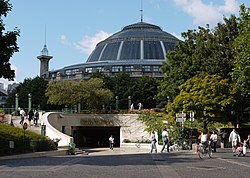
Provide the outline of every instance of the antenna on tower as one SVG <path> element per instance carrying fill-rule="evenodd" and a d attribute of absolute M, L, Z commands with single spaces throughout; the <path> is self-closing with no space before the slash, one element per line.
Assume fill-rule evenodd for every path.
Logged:
<path fill-rule="evenodd" d="M 46 44 L 46 24 L 45 26 L 45 41 L 43 49 L 42 48 L 41 55 L 49 56 L 48 55 L 48 50 Z"/>
<path fill-rule="evenodd" d="M 45 46 L 46 44 L 46 23 L 45 25 Z"/>
<path fill-rule="evenodd" d="M 141 22 L 143 22 L 143 0 L 141 0 L 141 10 L 140 8 L 141 16 Z"/>

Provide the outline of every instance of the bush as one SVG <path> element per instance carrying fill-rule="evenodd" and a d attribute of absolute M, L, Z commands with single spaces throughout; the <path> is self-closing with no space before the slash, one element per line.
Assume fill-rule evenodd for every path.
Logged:
<path fill-rule="evenodd" d="M 15 127 L 3 124 L 0 124 L 0 156 L 7 155 L 25 153 L 37 151 L 44 151 L 55 150 L 56 146 L 53 141 L 46 137 L 29 131 L 24 131 L 23 129 L 19 128 L 15 128 Z M 10 141 L 14 141 L 14 148 L 10 148 Z"/>

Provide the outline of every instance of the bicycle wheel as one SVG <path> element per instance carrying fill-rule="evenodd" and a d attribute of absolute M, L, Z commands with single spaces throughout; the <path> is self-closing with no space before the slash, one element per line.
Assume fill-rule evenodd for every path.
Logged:
<path fill-rule="evenodd" d="M 197 153 L 200 159 L 203 159 L 205 156 L 204 150 L 202 146 L 198 146 Z"/>
<path fill-rule="evenodd" d="M 207 154 L 210 159 L 212 156 L 212 150 L 210 145 L 208 148 Z"/>

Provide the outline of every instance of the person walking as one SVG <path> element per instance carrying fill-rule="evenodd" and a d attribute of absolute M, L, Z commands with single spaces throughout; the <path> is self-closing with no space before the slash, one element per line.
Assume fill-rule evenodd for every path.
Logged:
<path fill-rule="evenodd" d="M 39 113 L 38 111 L 35 111 L 34 118 L 34 125 L 37 126 L 38 125 Z"/>
<path fill-rule="evenodd" d="M 227 134 L 226 130 L 224 130 L 221 136 L 222 141 L 224 149 L 225 148 L 227 147 Z"/>
<path fill-rule="evenodd" d="M 32 109 L 31 109 L 28 114 L 29 127 L 30 125 L 31 127 L 31 120 L 33 119 L 34 115 L 34 113 Z"/>
<path fill-rule="evenodd" d="M 114 142 L 114 137 L 112 135 L 109 137 L 110 149 L 111 150 L 113 150 Z"/>
<path fill-rule="evenodd" d="M 20 111 L 21 121 L 20 119 L 20 124 L 23 125 L 25 116 L 26 115 L 24 110 L 22 108 Z"/>
<path fill-rule="evenodd" d="M 240 136 L 236 130 L 234 129 L 233 129 L 229 136 L 229 142 L 231 142 L 232 146 L 232 150 L 234 154 L 236 152 L 238 143 L 241 142 Z"/>
<path fill-rule="evenodd" d="M 163 145 L 163 146 L 161 151 L 162 153 L 167 145 L 167 152 L 169 152 L 169 148 L 168 137 L 168 133 L 166 128 L 165 127 L 162 133 Z"/>
<path fill-rule="evenodd" d="M 150 153 L 152 153 L 154 149 L 155 153 L 157 153 L 157 149 L 156 144 L 157 140 L 156 139 L 155 131 L 152 131 L 151 136 L 151 146 Z"/>
<path fill-rule="evenodd" d="M 212 142 L 213 147 L 213 151 L 216 152 L 217 139 L 218 137 L 215 131 L 213 131 L 213 132 L 210 137 L 210 138 Z"/>

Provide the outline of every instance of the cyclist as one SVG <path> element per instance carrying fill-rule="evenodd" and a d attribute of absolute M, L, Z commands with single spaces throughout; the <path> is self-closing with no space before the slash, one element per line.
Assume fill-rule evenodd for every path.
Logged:
<path fill-rule="evenodd" d="M 204 150 L 206 150 L 206 149 L 209 145 L 209 137 L 210 139 L 209 132 L 206 130 L 208 129 L 204 129 L 201 135 L 201 143 L 203 146 Z"/>

